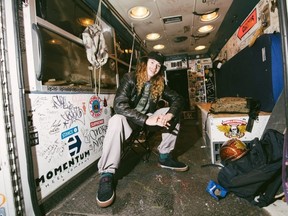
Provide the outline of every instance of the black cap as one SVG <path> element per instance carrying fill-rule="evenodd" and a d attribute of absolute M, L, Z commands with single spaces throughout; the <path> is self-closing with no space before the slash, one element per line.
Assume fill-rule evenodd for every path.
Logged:
<path fill-rule="evenodd" d="M 157 61 L 162 65 L 163 65 L 165 58 L 161 53 L 155 51 L 151 51 L 153 52 L 148 53 L 147 58 L 149 59 L 153 59 Z"/>

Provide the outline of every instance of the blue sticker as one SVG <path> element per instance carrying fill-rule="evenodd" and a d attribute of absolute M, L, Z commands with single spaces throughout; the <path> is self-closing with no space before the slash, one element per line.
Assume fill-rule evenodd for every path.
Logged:
<path fill-rule="evenodd" d="M 73 128 L 72 128 L 61 133 L 61 138 L 64 139 L 74 134 L 78 133 L 79 129 L 78 131 L 78 126 L 77 126 Z"/>

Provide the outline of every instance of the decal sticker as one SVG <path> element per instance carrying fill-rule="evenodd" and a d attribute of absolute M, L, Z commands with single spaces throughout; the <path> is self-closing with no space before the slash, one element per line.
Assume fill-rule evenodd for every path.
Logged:
<path fill-rule="evenodd" d="M 0 195 L 0 207 L 1 207 L 5 204 L 6 200 L 6 199 L 5 195 L 1 194 Z"/>
<path fill-rule="evenodd" d="M 78 133 L 78 130 L 79 132 L 77 125 L 76 127 L 72 128 L 61 133 L 61 138 L 64 139 L 74 134 Z"/>
<path fill-rule="evenodd" d="M 224 135 L 229 138 L 240 138 L 244 136 L 245 134 L 247 122 L 243 120 L 237 120 L 233 119 L 231 120 L 224 121 L 220 124 L 222 125 L 217 125 L 218 130 L 225 133 L 224 134 Z"/>
<path fill-rule="evenodd" d="M 93 116 L 95 118 L 101 115 L 102 111 L 101 103 L 101 99 L 97 96 L 92 96 L 89 101 L 90 108 L 90 112 L 91 116 Z"/>
<path fill-rule="evenodd" d="M 0 208 L 0 215 L 2 216 L 6 216 L 5 208 L 1 207 Z"/>
<path fill-rule="evenodd" d="M 95 121 L 90 123 L 90 127 L 92 128 L 98 126 L 102 124 L 104 124 L 104 119 L 100 119 L 102 120 Z"/>
<path fill-rule="evenodd" d="M 65 172 L 71 172 L 78 167 L 83 163 L 88 161 L 90 156 L 90 150 L 88 150 L 76 156 L 71 158 L 70 160 L 65 162 L 61 164 L 44 174 L 35 179 L 35 182 L 37 187 L 41 185 L 46 183 L 46 187 L 51 186 L 48 184 L 53 183 L 54 183 L 57 181 L 63 181 L 65 178 Z M 51 182 L 47 181 L 49 180 L 53 180 Z"/>
<path fill-rule="evenodd" d="M 6 200 L 6 199 L 5 195 L 1 194 L 0 195 L 0 215 L 2 216 L 6 216 L 5 208 L 1 206 L 3 206 L 5 204 Z"/>
<path fill-rule="evenodd" d="M 79 153 L 80 151 L 81 146 L 82 142 L 78 135 L 74 136 L 76 137 L 70 137 L 68 141 L 69 145 L 69 152 L 71 156 L 75 156 L 74 155 Z"/>
<path fill-rule="evenodd" d="M 85 102 L 82 102 L 82 107 L 84 114 L 85 116 L 86 114 L 86 106 Z"/>
<path fill-rule="evenodd" d="M 257 23 L 257 16 L 256 9 L 253 10 L 253 11 L 247 18 L 243 23 L 244 24 L 240 25 L 237 35 L 237 36 L 240 40 L 253 26 Z"/>

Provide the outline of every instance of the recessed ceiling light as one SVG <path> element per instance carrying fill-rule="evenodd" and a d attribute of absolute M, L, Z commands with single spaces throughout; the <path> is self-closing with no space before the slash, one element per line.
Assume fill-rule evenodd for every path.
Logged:
<path fill-rule="evenodd" d="M 206 22 L 211 21 L 215 19 L 220 15 L 218 14 L 219 8 L 215 8 L 215 10 L 202 13 L 199 13 L 195 11 L 192 13 L 195 15 L 200 16 L 200 20 L 204 22 Z"/>
<path fill-rule="evenodd" d="M 156 40 L 160 38 L 161 37 L 159 33 L 149 33 L 151 34 L 147 34 L 146 37 L 147 40 Z"/>
<path fill-rule="evenodd" d="M 143 6 L 137 6 L 132 8 L 128 11 L 128 15 L 132 18 L 137 19 L 142 19 L 146 18 L 150 15 L 150 11 L 148 10 L 149 9 Z"/>
<path fill-rule="evenodd" d="M 196 47 L 195 50 L 200 51 L 198 50 L 202 50 L 206 48 L 206 46 L 202 45 L 200 45 Z"/>
<path fill-rule="evenodd" d="M 206 33 L 212 31 L 214 29 L 213 25 L 207 25 L 200 27 L 198 30 L 198 32 L 202 33 Z"/>
<path fill-rule="evenodd" d="M 77 20 L 80 25 L 86 27 L 91 25 L 94 24 L 94 20 L 90 18 L 86 18 L 84 17 L 82 18 L 78 18 L 78 20 Z"/>
<path fill-rule="evenodd" d="M 202 15 L 200 18 L 200 20 L 204 22 L 208 22 L 216 19 L 216 17 L 217 19 L 219 15 L 218 12 L 213 12 L 211 13 Z"/>
<path fill-rule="evenodd" d="M 166 47 L 162 44 L 158 44 L 158 45 L 153 46 L 153 49 L 158 50 L 164 49 Z"/>

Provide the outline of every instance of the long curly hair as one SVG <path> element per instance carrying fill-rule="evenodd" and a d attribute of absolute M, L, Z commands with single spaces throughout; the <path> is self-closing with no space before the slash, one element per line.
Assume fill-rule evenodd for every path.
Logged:
<path fill-rule="evenodd" d="M 152 77 L 150 81 L 151 83 L 150 91 L 152 100 L 156 102 L 158 98 L 160 98 L 164 89 L 164 80 L 163 71 L 161 67 L 160 70 L 156 75 Z M 136 83 L 138 95 L 139 94 L 140 94 L 144 85 L 146 81 L 147 83 L 148 76 L 146 71 L 147 67 L 147 61 L 142 61 L 137 64 L 136 73 L 137 85 Z"/>

